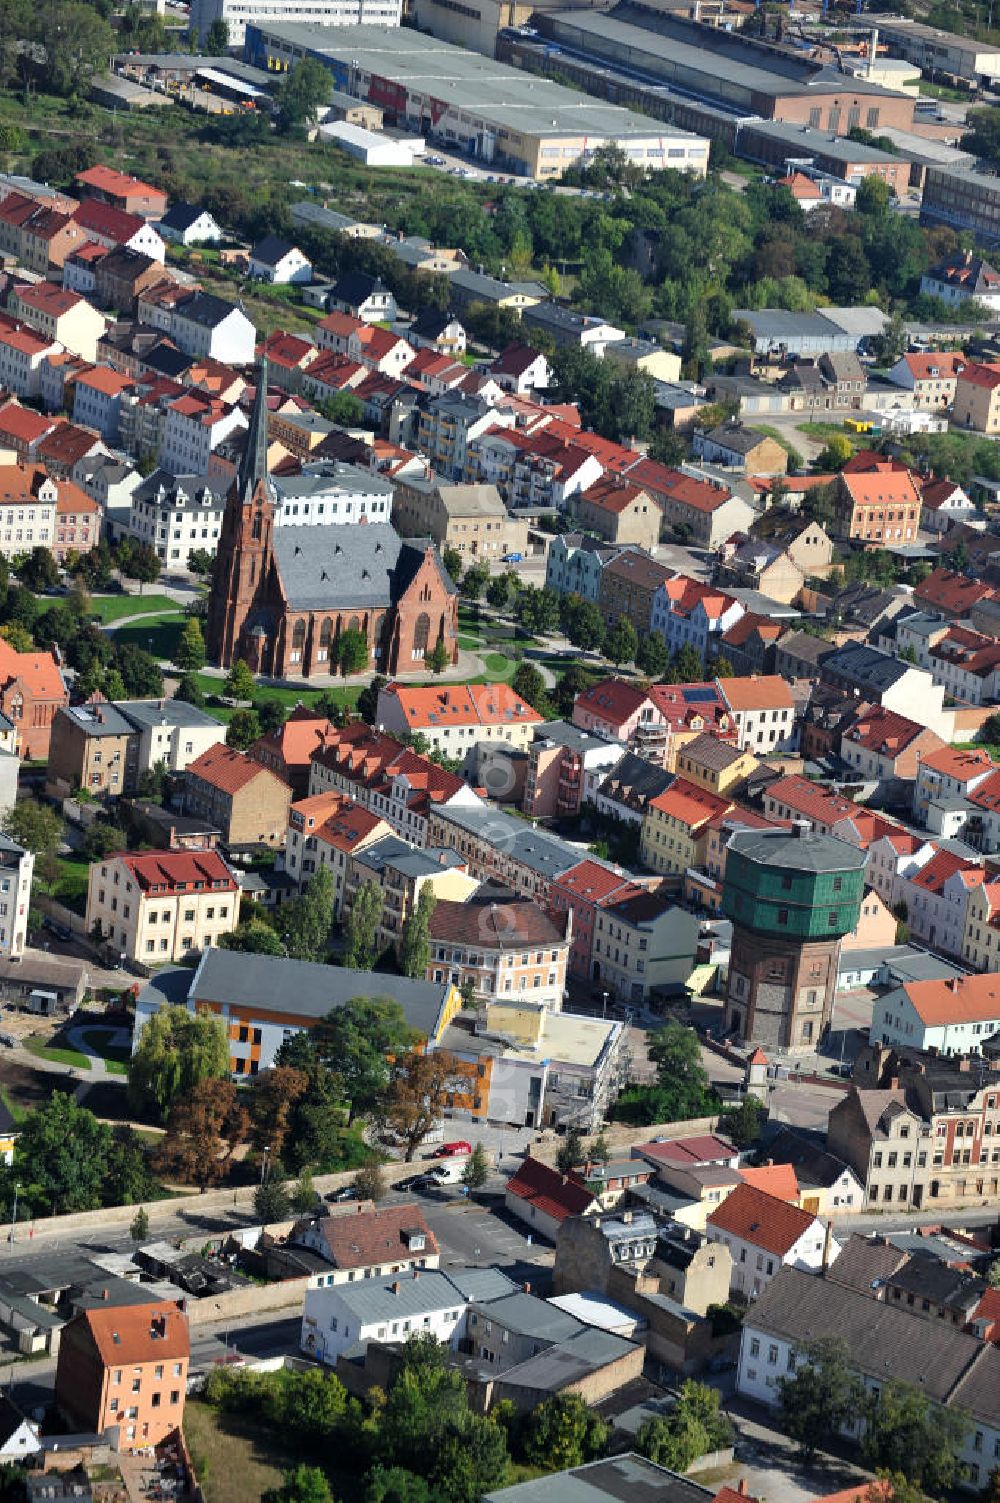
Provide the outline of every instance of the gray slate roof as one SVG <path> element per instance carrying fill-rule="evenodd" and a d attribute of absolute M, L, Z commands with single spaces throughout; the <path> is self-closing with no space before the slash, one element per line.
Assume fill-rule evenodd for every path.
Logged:
<path fill-rule="evenodd" d="M 391 525 L 384 523 L 358 524 L 325 528 L 282 526 L 274 532 L 274 554 L 289 606 L 297 610 L 309 610 L 386 607 L 399 598 L 423 560 L 428 541 L 401 540 Z M 456 590 L 439 563 L 441 577 L 449 594 Z"/>
<path fill-rule="evenodd" d="M 446 819 L 501 850 L 523 865 L 549 879 L 554 879 L 578 863 L 585 853 L 556 836 L 532 828 L 523 821 L 493 809 L 467 808 L 456 805 L 436 810 L 437 817 Z"/>
<path fill-rule="evenodd" d="M 711 1490 L 632 1453 L 594 1462 L 488 1493 L 482 1503 L 607 1503 L 611 1499 L 617 1503 L 708 1503 L 714 1494 Z"/>
<path fill-rule="evenodd" d="M 131 725 L 140 728 L 168 725 L 179 728 L 210 728 L 218 726 L 218 721 L 205 711 L 184 701 L 175 699 L 156 699 L 152 700 L 120 701 L 115 707 Z"/>
<path fill-rule="evenodd" d="M 350 1309 L 361 1325 L 380 1320 L 393 1320 L 464 1305 L 470 1300 L 491 1301 L 509 1294 L 518 1287 L 505 1274 L 494 1268 L 458 1268 L 445 1273 L 442 1269 L 399 1273 L 390 1278 L 372 1279 L 339 1285 L 337 1289 L 338 1296 Z"/>
<path fill-rule="evenodd" d="M 913 666 L 863 643 L 849 643 L 831 652 L 823 661 L 823 673 L 852 681 L 862 687 L 873 689 L 880 693 L 888 692 Z"/>
<path fill-rule="evenodd" d="M 320 1018 L 355 997 L 388 996 L 400 1003 L 409 1024 L 429 1038 L 436 1032 L 450 985 L 354 970 L 292 959 L 207 948 L 195 972 L 183 971 L 189 979 L 189 994 L 192 1000 L 232 1003 L 279 1012 L 286 1010 L 300 1016 Z M 156 980 L 164 978 L 161 970 Z"/>
<path fill-rule="evenodd" d="M 1000 1426 L 1000 1350 L 944 1322 L 931 1322 L 824 1278 L 787 1266 L 783 1267 L 754 1303 L 746 1326 L 803 1346 L 822 1335 L 835 1335 L 846 1342 L 854 1370 L 881 1383 L 893 1380 L 918 1385 L 927 1398 L 942 1404 L 968 1408 L 975 1417 L 993 1426 Z M 967 1381 L 975 1371 L 976 1381 Z"/>
<path fill-rule="evenodd" d="M 867 853 L 832 835 L 820 835 L 811 828 L 801 834 L 792 831 L 767 829 L 738 830 L 731 837 L 728 848 L 763 866 L 774 866 L 812 872 L 830 872 L 860 870 L 867 864 Z"/>

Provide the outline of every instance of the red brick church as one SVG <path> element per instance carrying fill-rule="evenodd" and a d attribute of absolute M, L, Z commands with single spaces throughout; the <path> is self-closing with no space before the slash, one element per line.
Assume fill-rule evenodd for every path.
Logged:
<path fill-rule="evenodd" d="M 368 641 L 370 668 L 395 676 L 421 667 L 425 655 L 443 641 L 453 662 L 457 657 L 457 593 L 430 541 L 401 539 L 390 525 L 371 523 L 316 526 L 276 525 L 277 499 L 267 473 L 266 360 L 260 369 L 246 449 L 227 500 L 215 564 L 207 628 L 207 648 L 210 661 L 227 668 L 243 657 L 254 673 L 275 678 L 307 678 L 330 674 L 338 637 L 349 628 L 361 631 Z"/>

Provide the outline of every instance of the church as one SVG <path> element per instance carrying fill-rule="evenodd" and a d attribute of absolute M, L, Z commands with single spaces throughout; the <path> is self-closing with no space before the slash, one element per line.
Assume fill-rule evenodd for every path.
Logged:
<path fill-rule="evenodd" d="M 275 678 L 308 678 L 336 672 L 336 642 L 343 631 L 359 630 L 368 642 L 370 669 L 394 676 L 420 669 L 425 656 L 442 641 L 453 663 L 457 658 L 457 592 L 430 540 L 401 539 L 388 523 L 364 523 L 317 526 L 276 525 L 277 495 L 267 472 L 267 363 L 261 362 L 247 444 L 235 480 L 227 496 L 213 576 L 206 639 L 209 660 L 227 669 L 241 657 L 255 674 Z"/>

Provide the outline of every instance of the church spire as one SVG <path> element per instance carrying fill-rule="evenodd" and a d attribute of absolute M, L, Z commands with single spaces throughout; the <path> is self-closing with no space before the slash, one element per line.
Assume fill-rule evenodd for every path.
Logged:
<path fill-rule="evenodd" d="M 251 500 L 258 483 L 267 482 L 267 468 L 268 426 L 267 413 L 268 363 L 266 355 L 261 358 L 257 373 L 255 397 L 247 437 L 246 445 L 237 473 L 237 495 L 240 502 Z"/>

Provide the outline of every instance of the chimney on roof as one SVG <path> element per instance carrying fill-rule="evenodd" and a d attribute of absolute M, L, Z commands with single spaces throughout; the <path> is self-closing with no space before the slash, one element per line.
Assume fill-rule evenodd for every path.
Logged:
<path fill-rule="evenodd" d="M 109 1289 L 105 1287 L 101 1291 L 101 1296 L 100 1296 L 103 1301 L 108 1301 L 110 1298 L 110 1293 Z"/>
<path fill-rule="evenodd" d="M 826 1223 L 822 1262 L 822 1269 L 824 1274 L 826 1274 L 831 1264 L 832 1239 L 832 1220 L 828 1219 Z"/>
<path fill-rule="evenodd" d="M 412 1270 L 412 1275 L 415 1283 L 419 1278 L 421 1273 L 420 1267 L 414 1267 Z"/>
<path fill-rule="evenodd" d="M 738 1493 L 744 1496 L 748 1496 L 748 1490 L 746 1480 L 744 1477 L 740 1477 L 737 1487 Z"/>
<path fill-rule="evenodd" d="M 894 1091 L 899 1089 L 899 1076 L 893 1076 L 889 1078 L 888 1089 Z"/>
<path fill-rule="evenodd" d="M 391 1285 L 391 1290 L 394 1295 L 399 1295 L 401 1286 L 399 1280 L 394 1280 Z"/>
<path fill-rule="evenodd" d="M 946 983 L 947 988 L 953 992 L 958 992 L 962 978 L 961 976 L 957 975 L 948 979 Z"/>

